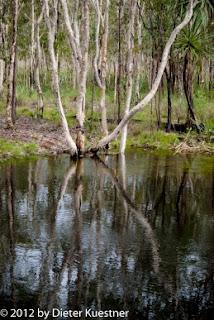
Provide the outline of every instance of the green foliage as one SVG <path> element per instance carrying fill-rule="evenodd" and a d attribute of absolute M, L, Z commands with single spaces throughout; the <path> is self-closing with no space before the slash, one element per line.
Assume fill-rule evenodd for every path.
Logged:
<path fill-rule="evenodd" d="M 169 150 L 173 147 L 179 143 L 179 141 L 178 134 L 174 133 L 166 133 L 162 131 L 158 130 L 160 131 L 153 131 L 155 132 L 147 131 L 143 131 L 137 135 L 129 135 L 127 139 L 127 149 L 130 149 L 134 147 L 141 148 L 157 149 L 162 150 Z M 120 139 L 118 139 L 112 143 L 111 146 L 114 149 L 119 149 L 120 141 Z"/>
<path fill-rule="evenodd" d="M 34 143 L 24 143 L 16 141 L 9 141 L 5 139 L 0 138 L 0 157 L 3 158 L 16 157 L 20 157 L 34 155 L 38 153 L 38 146 Z"/>

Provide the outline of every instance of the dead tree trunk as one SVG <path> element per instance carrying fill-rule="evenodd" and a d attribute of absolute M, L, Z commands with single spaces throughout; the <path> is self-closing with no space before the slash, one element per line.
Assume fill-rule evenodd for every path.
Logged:
<path fill-rule="evenodd" d="M 10 57 L 9 73 L 8 80 L 8 84 L 7 105 L 7 124 L 8 128 L 10 128 L 14 125 L 16 117 L 16 69 L 17 37 L 18 13 L 19 1 L 20 0 L 14 0 L 13 5 L 13 26 L 12 41 Z"/>

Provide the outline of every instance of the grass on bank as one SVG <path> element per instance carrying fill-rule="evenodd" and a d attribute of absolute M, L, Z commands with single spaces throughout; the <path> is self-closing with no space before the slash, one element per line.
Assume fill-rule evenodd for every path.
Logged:
<path fill-rule="evenodd" d="M 0 138 L 0 158 L 8 158 L 12 157 L 16 158 L 25 156 L 29 156 L 36 155 L 38 152 L 38 148 L 37 144 L 33 143 L 25 143 L 18 141 L 9 141 L 5 139 Z"/>
<path fill-rule="evenodd" d="M 180 142 L 181 135 L 177 133 L 165 133 L 163 129 L 157 131 L 155 106 L 154 103 L 148 105 L 140 112 L 135 115 L 129 126 L 129 133 L 127 141 L 127 149 L 134 147 L 138 147 L 167 150 L 176 147 Z M 213 94 L 202 88 L 196 88 L 194 95 L 195 111 L 199 122 L 205 123 L 205 131 L 202 136 L 206 136 L 214 137 L 214 121 Z M 101 137 L 100 126 L 100 114 L 98 106 L 99 96 L 99 88 L 88 84 L 86 98 L 86 120 L 85 124 L 88 140 L 96 141 Z M 37 96 L 36 91 L 31 92 L 27 86 L 19 79 L 17 87 L 17 112 L 18 116 L 23 115 L 29 117 L 36 118 L 37 114 L 36 106 L 37 102 Z M 75 110 L 75 105 L 74 101 L 77 93 L 73 88 L 66 77 L 62 79 L 61 90 L 62 100 L 69 126 L 76 127 Z M 61 125 L 60 117 L 55 105 L 54 98 L 49 84 L 51 79 L 49 79 L 46 86 L 43 86 L 44 94 L 44 119 L 58 125 Z M 185 98 L 183 94 L 177 95 L 172 96 L 172 119 L 173 123 L 184 123 L 186 119 L 186 114 L 187 108 Z M 107 89 L 106 103 L 107 105 L 108 118 L 112 119 L 116 117 L 117 113 L 117 108 L 114 104 L 114 92 L 112 88 Z M 162 126 L 166 122 L 167 118 L 167 97 L 163 94 L 160 105 Z M 0 112 L 5 113 L 6 98 L 0 100 Z M 120 141 L 120 137 L 117 140 L 111 143 L 111 147 L 118 150 Z M 197 138 L 194 133 L 190 133 L 193 140 L 197 142 Z M 147 87 L 143 87 L 142 98 L 147 92 Z M 115 124 L 109 123 L 109 132 L 113 129 Z M 121 116 L 123 113 L 124 101 L 122 101 L 121 109 Z M 135 101 L 135 97 L 133 97 L 132 107 Z M 20 146 L 17 146 L 18 141 L 15 146 L 19 149 Z M 182 139 L 186 139 L 185 133 Z M 18 152 L 15 147 L 14 153 Z M 3 152 L 0 148 L 0 154 Z"/>

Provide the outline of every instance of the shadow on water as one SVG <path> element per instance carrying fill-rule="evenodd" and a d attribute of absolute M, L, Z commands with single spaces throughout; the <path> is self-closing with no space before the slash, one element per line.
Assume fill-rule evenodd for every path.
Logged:
<path fill-rule="evenodd" d="M 89 308 L 96 310 L 129 310 L 128 319 L 211 319 L 214 311 L 214 257 L 213 253 L 214 237 L 214 206 L 213 202 L 214 180 L 214 162 L 209 160 L 209 165 L 198 158 L 171 156 L 158 156 L 150 154 L 139 153 L 117 157 L 109 156 L 102 159 L 82 159 L 72 163 L 68 157 L 42 159 L 19 164 L 1 165 L 0 173 L 0 308 L 40 308 L 44 310 L 55 308 L 78 310 Z"/>

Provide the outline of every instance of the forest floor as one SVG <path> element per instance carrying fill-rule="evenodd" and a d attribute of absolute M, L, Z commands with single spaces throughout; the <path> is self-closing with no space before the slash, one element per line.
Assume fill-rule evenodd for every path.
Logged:
<path fill-rule="evenodd" d="M 28 116 L 20 115 L 12 129 L 7 129 L 5 118 L 1 116 L 0 125 L 0 159 L 6 159 L 10 157 L 17 157 L 37 155 L 55 155 L 69 152 L 68 147 L 64 138 L 63 130 L 58 122 L 54 122 L 46 119 L 36 119 Z M 132 121 L 129 126 L 129 136 L 127 142 L 127 150 L 135 148 L 171 151 L 175 153 L 197 153 L 214 154 L 214 138 L 203 134 L 199 135 L 194 133 L 179 134 L 174 132 L 166 133 L 162 130 L 146 131 L 142 131 L 140 121 Z M 90 127 L 87 131 L 87 137 L 89 141 L 99 139 L 97 131 L 97 138 L 96 136 L 96 129 L 92 134 L 91 127 L 95 128 L 97 124 L 97 120 L 94 124 L 90 123 Z M 111 150 L 117 153 L 120 141 L 119 139 L 111 143 Z M 75 136 L 75 127 L 71 131 Z"/>
<path fill-rule="evenodd" d="M 6 127 L 5 119 L 1 117 L 0 126 L 0 158 L 7 158 L 11 156 L 22 156 L 42 154 L 59 154 L 68 152 L 68 148 L 63 134 L 62 128 L 55 124 L 45 120 L 36 120 L 32 118 L 24 116 L 20 116 L 15 123 L 14 128 L 8 130 Z"/>

